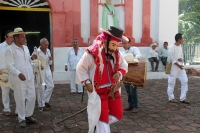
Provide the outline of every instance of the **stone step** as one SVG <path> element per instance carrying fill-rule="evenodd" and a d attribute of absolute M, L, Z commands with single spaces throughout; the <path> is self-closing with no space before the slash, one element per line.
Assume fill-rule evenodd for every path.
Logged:
<path fill-rule="evenodd" d="M 147 80 L 150 79 L 164 79 L 168 78 L 168 73 L 167 75 L 164 71 L 160 72 L 149 72 L 151 71 L 147 72 Z"/>

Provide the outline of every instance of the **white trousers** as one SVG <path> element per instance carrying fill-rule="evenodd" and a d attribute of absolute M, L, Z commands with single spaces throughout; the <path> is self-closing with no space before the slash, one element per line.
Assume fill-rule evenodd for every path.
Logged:
<path fill-rule="evenodd" d="M 35 98 L 36 100 L 35 91 L 34 80 L 26 80 L 28 81 L 24 81 L 14 84 L 13 83 L 14 92 L 14 96 L 16 104 L 19 122 L 22 122 L 20 121 L 25 120 L 25 116 L 26 117 L 32 116 L 34 110 L 35 104 Z"/>
<path fill-rule="evenodd" d="M 76 92 L 76 84 L 75 80 L 76 76 L 76 71 L 74 70 L 70 70 L 70 84 L 71 92 Z M 77 85 L 78 87 L 78 92 L 83 92 L 83 86 L 81 85 Z"/>
<path fill-rule="evenodd" d="M 181 88 L 180 101 L 182 101 L 186 99 L 186 95 L 188 90 L 188 79 L 186 73 L 186 71 L 184 69 L 182 70 L 176 66 L 173 65 L 169 75 L 168 78 L 168 87 L 167 91 L 168 95 L 168 100 L 170 100 L 174 99 L 174 93 L 173 95 L 174 89 L 174 87 L 176 82 L 176 78 L 178 78 L 180 80 L 181 84 Z"/>
<path fill-rule="evenodd" d="M 4 108 L 4 110 L 2 111 L 7 112 L 11 112 L 10 107 L 10 96 L 9 98 L 10 88 L 9 87 L 5 87 L 1 86 L 2 92 L 2 101 Z"/>
<path fill-rule="evenodd" d="M 97 123 L 96 129 L 95 133 L 111 133 L 110 128 L 110 124 L 117 122 L 118 120 L 116 117 L 109 115 L 109 123 L 107 123 L 100 121 Z"/>
<path fill-rule="evenodd" d="M 37 96 L 38 106 L 40 107 L 44 107 L 45 105 L 45 103 L 49 103 L 54 87 L 53 79 L 52 76 L 48 76 L 44 78 L 46 79 L 44 80 L 46 84 L 46 88 L 45 90 L 45 86 L 41 85 L 38 86 L 37 92 Z"/>

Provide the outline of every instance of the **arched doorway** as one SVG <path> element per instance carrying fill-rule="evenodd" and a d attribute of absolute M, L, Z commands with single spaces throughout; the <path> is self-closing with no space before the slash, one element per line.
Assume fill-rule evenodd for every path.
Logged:
<path fill-rule="evenodd" d="M 10 30 L 8 29 L 13 30 L 14 28 L 19 27 L 23 28 L 24 31 L 28 31 L 33 33 L 27 34 L 27 45 L 29 48 L 31 54 L 33 51 L 34 46 L 39 46 L 39 42 L 41 38 L 45 37 L 49 40 L 50 44 L 49 48 L 50 46 L 51 48 L 51 42 L 52 38 L 51 31 L 51 17 L 50 8 L 48 4 L 45 0 L 19 0 L 15 1 L 11 0 L 2 0 L 4 1 L 0 1 L 0 15 L 2 19 L 1 18 L 0 25 L 0 42 L 4 42 L 4 37 L 5 31 Z"/>

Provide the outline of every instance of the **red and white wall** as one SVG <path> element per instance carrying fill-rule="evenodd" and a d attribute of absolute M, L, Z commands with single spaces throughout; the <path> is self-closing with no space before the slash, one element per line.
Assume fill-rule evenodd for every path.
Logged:
<path fill-rule="evenodd" d="M 67 51 L 70 46 L 71 48 L 71 39 L 76 37 L 79 41 L 79 45 L 84 48 L 87 47 L 88 40 L 93 39 L 100 33 L 101 21 L 101 15 L 102 7 L 98 4 L 100 0 L 47 0 L 51 8 L 52 16 L 52 34 L 53 50 L 54 58 L 53 71 L 54 79 L 55 83 L 65 83 L 69 81 L 69 73 L 64 71 L 64 66 L 67 56 Z M 178 30 L 178 0 L 123 0 L 122 4 L 120 0 L 112 0 L 113 4 L 121 4 L 120 6 L 116 7 L 116 13 L 118 18 L 120 22 L 120 27 L 125 30 L 125 35 L 132 38 L 133 45 L 139 47 L 140 50 L 144 58 L 147 58 L 148 53 L 150 44 L 154 42 L 158 42 L 160 47 L 162 47 L 163 42 L 168 40 L 169 44 L 174 44 L 174 37 Z M 163 68 L 162 64 L 160 64 L 160 70 L 164 69 Z M 123 51 L 123 47 L 119 49 Z"/>

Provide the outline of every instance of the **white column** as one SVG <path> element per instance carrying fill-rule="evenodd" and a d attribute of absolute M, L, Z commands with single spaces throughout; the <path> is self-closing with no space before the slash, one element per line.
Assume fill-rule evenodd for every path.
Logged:
<path fill-rule="evenodd" d="M 175 34 L 179 33 L 178 32 L 178 10 L 179 4 L 178 0 L 159 0 L 159 28 L 158 37 L 158 41 L 161 48 L 161 46 L 166 40 L 169 44 L 169 46 L 175 42 L 175 38 L 174 40 Z"/>

